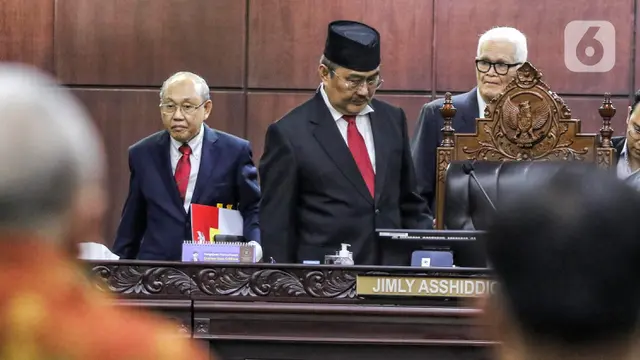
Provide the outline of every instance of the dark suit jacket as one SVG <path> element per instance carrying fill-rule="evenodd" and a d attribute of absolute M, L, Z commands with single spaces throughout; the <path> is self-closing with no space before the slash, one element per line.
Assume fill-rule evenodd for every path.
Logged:
<path fill-rule="evenodd" d="M 170 137 L 167 131 L 160 131 L 140 141 L 129 148 L 130 183 L 128 196 L 125 203 L 113 248 L 114 253 L 125 259 L 160 260 L 177 261 L 181 259 L 181 246 L 184 240 L 192 239 L 191 232 L 190 215 L 185 212 L 171 169 L 170 156 Z M 257 172 L 252 159 L 252 152 L 248 141 L 223 132 L 212 129 L 205 124 L 200 167 L 191 203 L 215 206 L 219 203 L 236 205 L 244 219 L 244 237 L 249 241 L 260 241 L 258 214 L 259 210 L 260 190 L 257 180 Z"/>
<path fill-rule="evenodd" d="M 612 146 L 617 150 L 614 154 L 615 163 L 617 164 L 619 160 L 621 152 L 623 151 L 624 145 L 626 138 L 625 136 L 614 136 L 616 137 L 612 137 Z"/>
<path fill-rule="evenodd" d="M 424 105 L 418 117 L 416 131 L 412 140 L 411 147 L 412 156 L 414 161 L 417 180 L 420 195 L 427 200 L 431 208 L 435 208 L 436 170 L 436 151 L 442 140 L 442 134 L 441 130 L 444 125 L 444 121 L 439 111 L 445 99 L 438 99 Z M 466 93 L 453 96 L 452 101 L 454 106 L 457 110 L 452 125 L 456 133 L 474 133 L 476 129 L 476 118 L 478 117 L 479 109 L 475 87 L 472 90 Z"/>
<path fill-rule="evenodd" d="M 318 89 L 315 96 L 268 127 L 263 155 L 260 164 L 260 176 L 263 195 L 260 210 L 263 253 L 265 261 L 271 258 L 280 263 L 292 263 L 318 259 L 323 264 L 325 254 L 335 254 L 341 243 L 350 243 L 356 265 L 409 264 L 409 258 L 385 251 L 383 255 L 375 233 L 375 228 L 430 228 L 432 224 L 431 214 L 425 202 L 417 193 L 415 178 L 409 147 L 405 114 L 401 109 L 374 99 L 371 104 L 375 112 L 369 113 L 374 140 L 376 157 L 375 199 L 369 192 L 348 147 Z"/>

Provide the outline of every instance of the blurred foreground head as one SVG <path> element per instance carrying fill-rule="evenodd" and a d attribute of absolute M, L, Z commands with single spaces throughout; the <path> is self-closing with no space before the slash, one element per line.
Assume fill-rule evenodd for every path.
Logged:
<path fill-rule="evenodd" d="M 532 169 L 526 178 L 540 180 L 527 183 L 519 194 L 503 201 L 498 207 L 499 212 L 489 230 L 487 241 L 487 254 L 501 288 L 499 293 L 488 300 L 487 315 L 494 328 L 494 336 L 505 345 L 499 348 L 501 359 L 533 359 L 537 360 L 560 359 L 638 359 L 637 346 L 639 338 L 637 332 L 640 297 L 640 194 L 617 179 L 614 172 L 602 172 L 591 166 L 574 163 L 543 163 Z"/>
<path fill-rule="evenodd" d="M 31 67 L 15 64 L 0 63 L 0 126 L 3 135 L 0 144 L 0 223 L 0 240 L 4 243 L 29 239 L 52 243 L 67 250 L 76 251 L 75 243 L 82 241 L 99 241 L 105 202 L 102 185 L 104 166 L 103 148 L 100 138 L 89 117 L 78 102 L 67 89 L 60 86 L 49 76 Z"/>

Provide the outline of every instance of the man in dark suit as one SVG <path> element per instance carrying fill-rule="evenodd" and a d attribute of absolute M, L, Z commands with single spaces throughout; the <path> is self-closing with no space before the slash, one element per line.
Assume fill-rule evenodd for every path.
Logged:
<path fill-rule="evenodd" d="M 506 86 L 514 77 L 519 66 L 527 60 L 527 44 L 525 36 L 519 31 L 513 28 L 499 27 L 488 31 L 480 37 L 478 44 L 476 63 L 476 76 L 477 86 L 466 93 L 453 96 L 452 101 L 454 106 L 457 110 L 452 125 L 456 133 L 476 133 L 476 118 L 483 118 L 486 104 L 503 91 Z M 444 120 L 439 111 L 445 99 L 438 99 L 424 105 L 418 117 L 416 131 L 412 140 L 411 148 L 416 170 L 416 174 L 420 193 L 428 202 L 431 208 L 435 208 L 436 165 L 436 151 L 442 140 L 442 129 L 444 125 Z"/>
<path fill-rule="evenodd" d="M 424 200 L 417 195 L 413 165 L 411 159 L 405 114 L 403 110 L 372 98 L 382 82 L 380 74 L 380 37 L 376 30 L 364 24 L 350 21 L 337 21 L 329 24 L 326 45 L 318 70 L 322 83 L 313 97 L 268 127 L 264 152 L 260 164 L 260 174 L 263 196 L 260 210 L 262 242 L 265 260 L 287 263 L 310 261 L 324 262 L 325 255 L 335 253 L 343 242 L 350 244 L 355 264 L 408 264 L 410 257 L 382 250 L 375 233 L 375 228 L 423 228 L 431 226 L 432 218 Z"/>
<path fill-rule="evenodd" d="M 244 220 L 244 238 L 256 246 L 257 254 L 261 254 L 258 216 L 260 195 L 256 169 L 252 160 L 252 152 L 248 141 L 211 128 L 204 124 L 212 109 L 208 85 L 200 76 L 186 72 L 180 72 L 170 77 L 162 86 L 160 109 L 165 129 L 141 140 L 129 148 L 130 185 L 113 249 L 116 254 L 125 259 L 164 260 L 180 260 L 182 241 L 191 239 L 190 204 L 200 204 L 214 206 L 218 204 L 232 205 L 240 211 Z"/>
<path fill-rule="evenodd" d="M 626 121 L 627 125 L 626 134 L 623 136 L 617 136 L 612 138 L 612 144 L 616 151 L 616 171 L 618 178 L 626 181 L 636 188 L 640 190 L 640 117 L 639 115 L 640 91 L 636 91 L 633 103 L 629 108 L 628 116 Z"/>

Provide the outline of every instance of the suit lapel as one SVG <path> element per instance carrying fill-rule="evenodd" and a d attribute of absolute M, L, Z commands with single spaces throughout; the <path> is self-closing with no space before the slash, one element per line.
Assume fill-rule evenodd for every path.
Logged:
<path fill-rule="evenodd" d="M 166 189 L 168 195 L 176 206 L 184 213 L 184 208 L 180 198 L 179 192 L 172 172 L 170 156 L 170 140 L 168 132 L 164 131 L 161 135 L 157 143 L 157 151 L 154 152 L 157 165 L 159 169 L 160 177 Z"/>
<path fill-rule="evenodd" d="M 477 98 L 477 88 L 473 88 L 472 90 L 465 94 L 464 107 L 461 109 L 463 113 L 463 117 L 465 124 L 465 128 L 469 128 L 474 133 L 476 126 L 476 119 L 479 113 L 479 106 Z"/>
<path fill-rule="evenodd" d="M 200 200 L 209 180 L 214 172 L 215 166 L 219 161 L 221 154 L 221 148 L 216 145 L 218 138 L 217 133 L 206 125 L 203 127 L 204 133 L 202 146 L 200 166 L 191 203 L 196 203 Z"/>
<path fill-rule="evenodd" d="M 319 91 L 315 95 L 314 102 L 314 109 L 312 109 L 310 121 L 316 126 L 313 132 L 314 136 L 320 145 L 342 173 L 352 184 L 361 195 L 370 202 L 374 202 L 370 193 L 353 157 L 336 124 Z"/>
<path fill-rule="evenodd" d="M 375 203 L 378 203 L 383 189 L 384 189 L 384 182 L 386 178 L 386 174 L 388 157 L 388 143 L 389 137 L 387 136 L 389 132 L 386 127 L 387 124 L 381 113 L 369 112 L 370 121 L 373 134 L 376 161 L 375 182 Z"/>

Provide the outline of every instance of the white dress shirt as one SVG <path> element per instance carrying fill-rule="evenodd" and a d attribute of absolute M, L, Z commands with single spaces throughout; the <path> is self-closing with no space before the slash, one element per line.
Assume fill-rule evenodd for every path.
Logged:
<path fill-rule="evenodd" d="M 375 150 L 372 130 L 369 116 L 367 114 L 375 110 L 370 105 L 366 105 L 366 107 L 357 115 L 355 120 L 357 129 L 363 137 L 372 166 L 375 174 L 376 168 L 376 163 Z M 322 85 L 320 85 L 320 92 L 333 118 L 336 122 L 336 124 L 345 142 L 348 146 L 347 134 L 348 122 L 342 118 L 344 115 L 334 108 L 331 104 Z"/>
<path fill-rule="evenodd" d="M 478 116 L 480 118 L 484 118 L 484 111 L 487 104 L 486 103 L 480 94 L 480 92 L 478 88 L 476 92 L 476 93 L 479 111 Z"/>
<path fill-rule="evenodd" d="M 204 125 L 201 125 L 199 132 L 196 136 L 187 143 L 190 147 L 192 152 L 189 158 L 191 166 L 190 174 L 184 202 L 184 208 L 186 213 L 189 213 L 192 198 L 196 183 L 201 161 L 202 147 L 204 132 Z M 184 144 L 179 142 L 171 137 L 170 158 L 171 160 L 172 174 L 175 175 L 177 164 L 182 155 L 178 148 Z"/>

